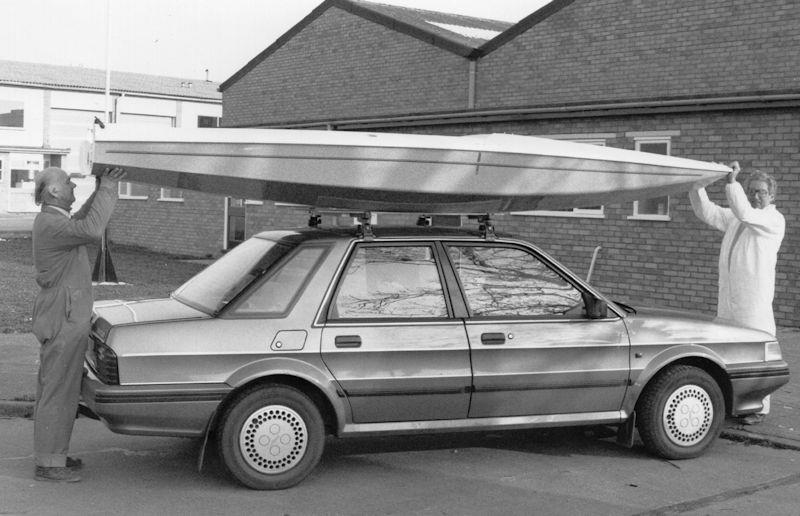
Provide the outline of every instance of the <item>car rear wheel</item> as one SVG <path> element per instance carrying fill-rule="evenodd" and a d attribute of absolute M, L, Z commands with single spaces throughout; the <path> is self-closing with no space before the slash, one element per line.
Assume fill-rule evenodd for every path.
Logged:
<path fill-rule="evenodd" d="M 243 392 L 222 414 L 219 442 L 219 452 L 227 469 L 240 482 L 250 488 L 264 490 L 284 489 L 295 485 L 304 479 L 318 463 L 323 452 L 325 435 L 322 417 L 315 404 L 302 392 L 291 387 L 272 385 Z"/>
<path fill-rule="evenodd" d="M 658 375 L 645 389 L 637 404 L 637 425 L 641 438 L 648 450 L 655 454 L 668 459 L 685 459 L 699 456 L 712 444 L 721 430 L 725 414 L 723 394 L 718 384 L 708 373 L 694 366 L 680 365 L 670 367 Z"/>

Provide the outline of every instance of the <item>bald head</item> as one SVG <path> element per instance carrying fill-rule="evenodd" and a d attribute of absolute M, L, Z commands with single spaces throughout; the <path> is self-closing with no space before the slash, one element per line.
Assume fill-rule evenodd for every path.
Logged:
<path fill-rule="evenodd" d="M 35 174 L 35 204 L 53 205 L 69 211 L 72 205 L 75 200 L 74 193 L 75 184 L 70 180 L 70 176 L 63 170 L 57 167 L 49 167 Z"/>

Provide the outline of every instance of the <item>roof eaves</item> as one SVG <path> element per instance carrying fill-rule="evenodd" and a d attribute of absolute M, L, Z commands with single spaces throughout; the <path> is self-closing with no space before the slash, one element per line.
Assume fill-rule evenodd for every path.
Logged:
<path fill-rule="evenodd" d="M 521 20 L 510 28 L 480 46 L 470 58 L 478 58 L 483 57 L 507 43 L 536 25 L 573 3 L 576 0 L 552 0 L 552 1 Z"/>
<path fill-rule="evenodd" d="M 0 79 L 0 85 L 30 88 L 44 88 L 54 90 L 91 92 L 105 92 L 104 88 L 85 85 L 57 83 L 53 83 L 45 81 L 22 81 L 6 80 Z M 111 94 L 134 94 L 145 97 L 161 98 L 190 99 L 200 102 L 207 102 L 218 103 L 222 100 L 217 97 L 213 97 L 200 94 L 196 95 L 161 92 L 156 92 L 145 90 L 138 90 L 130 88 L 121 88 L 111 87 Z"/>
<path fill-rule="evenodd" d="M 257 55 L 231 76 L 219 85 L 218 91 L 223 92 L 234 83 L 236 82 L 268 57 L 279 49 L 307 26 L 331 7 L 339 2 L 339 0 L 325 0 L 314 9 L 305 17 L 277 39 L 269 46 Z"/>
<path fill-rule="evenodd" d="M 412 24 L 399 20 L 372 8 L 363 3 L 358 3 L 348 0 L 336 0 L 337 7 L 365 19 L 385 26 L 395 31 L 405 34 L 463 57 L 467 57 L 474 51 L 475 47 L 461 42 L 454 38 L 448 38 L 434 32 Z"/>

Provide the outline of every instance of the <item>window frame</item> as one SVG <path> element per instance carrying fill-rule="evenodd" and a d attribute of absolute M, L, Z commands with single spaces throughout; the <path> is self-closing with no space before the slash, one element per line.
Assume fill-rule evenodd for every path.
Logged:
<path fill-rule="evenodd" d="M 545 254 L 528 247 L 511 243 L 474 242 L 464 241 L 442 241 L 443 253 L 447 260 L 463 302 L 466 311 L 470 320 L 483 322 L 494 321 L 549 321 L 568 322 L 593 320 L 586 317 L 566 317 L 562 314 L 522 315 L 492 315 L 488 316 L 476 315 L 471 308 L 467 294 L 457 267 L 452 261 L 449 251 L 450 247 L 479 247 L 508 248 L 520 251 L 530 256 L 542 263 L 546 268 L 572 287 L 580 294 L 580 302 L 586 307 L 585 294 L 595 295 L 578 282 L 560 266 Z"/>
<path fill-rule="evenodd" d="M 18 104 L 21 106 L 20 111 L 22 111 L 22 118 L 21 125 L 4 125 L 0 124 L 0 130 L 25 131 L 25 101 L 21 100 L 2 98 L 0 101 L 8 104 L 10 108 L 8 112 L 9 116 L 14 110 L 12 104 Z"/>
<path fill-rule="evenodd" d="M 118 198 L 122 200 L 145 200 L 149 199 L 149 194 L 144 196 L 140 195 L 134 195 L 130 194 L 132 187 L 133 182 L 127 181 L 119 181 L 118 186 Z M 125 192 L 123 192 L 123 187 L 125 188 Z"/>
<path fill-rule="evenodd" d="M 366 324 L 401 324 L 449 321 L 454 319 L 454 309 L 447 275 L 444 268 L 444 260 L 448 259 L 442 256 L 441 248 L 436 241 L 422 239 L 418 240 L 369 242 L 354 242 L 347 252 L 333 283 L 333 287 L 322 312 L 323 316 L 322 322 L 327 325 L 343 324 L 348 326 Z M 334 311 L 335 303 L 340 293 L 351 264 L 360 249 L 377 247 L 429 247 L 437 273 L 446 311 L 445 316 L 429 317 L 372 317 L 350 318 L 335 316 Z"/>
<path fill-rule="evenodd" d="M 186 200 L 183 196 L 183 190 L 178 188 L 171 188 L 161 187 L 159 190 L 159 198 L 156 200 L 159 202 L 169 202 L 182 203 Z M 165 191 L 174 190 L 179 191 L 182 197 L 173 197 L 165 196 Z"/>
<path fill-rule="evenodd" d="M 656 197 L 652 199 L 666 197 L 666 214 L 639 213 L 639 201 L 633 201 L 632 208 L 632 214 L 627 216 L 627 220 L 669 221 L 671 221 L 670 208 L 671 203 L 670 195 Z M 666 156 L 671 156 L 672 148 L 671 142 L 672 134 L 648 134 L 646 135 L 633 135 L 634 143 L 636 151 L 641 151 L 641 144 L 664 143 L 666 146 Z"/>

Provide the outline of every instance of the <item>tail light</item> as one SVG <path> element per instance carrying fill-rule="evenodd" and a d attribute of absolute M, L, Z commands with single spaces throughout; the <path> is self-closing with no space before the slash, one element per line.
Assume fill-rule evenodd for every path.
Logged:
<path fill-rule="evenodd" d="M 118 361 L 114 351 L 104 343 L 97 340 L 93 340 L 93 351 L 95 358 L 95 371 L 98 377 L 103 383 L 113 385 L 119 385 Z"/>

